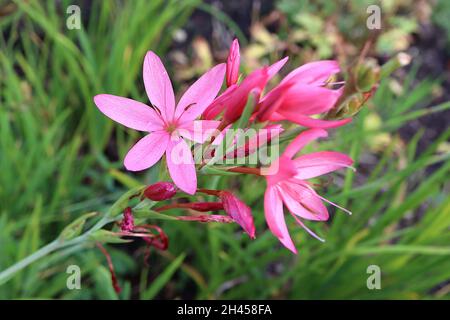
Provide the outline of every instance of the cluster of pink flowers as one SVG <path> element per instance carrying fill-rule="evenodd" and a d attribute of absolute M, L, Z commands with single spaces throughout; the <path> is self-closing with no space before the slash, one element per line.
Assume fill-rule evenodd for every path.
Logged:
<path fill-rule="evenodd" d="M 339 207 L 318 195 L 308 180 L 343 168 L 351 168 L 353 161 L 346 154 L 330 151 L 317 152 L 294 157 L 310 141 L 328 136 L 325 129 L 346 125 L 351 119 L 328 121 L 311 116 L 323 115 L 333 108 L 341 95 L 343 90 L 331 88 L 328 82 L 332 76 L 340 71 L 337 61 L 319 61 L 306 64 L 293 70 L 277 85 L 265 93 L 266 86 L 287 62 L 287 57 L 271 65 L 255 70 L 245 77 L 239 73 L 240 61 L 239 43 L 234 39 L 227 61 L 212 68 L 190 86 L 177 103 L 169 76 L 159 57 L 150 50 L 145 57 L 143 67 L 144 86 L 152 106 L 126 98 L 102 93 L 93 98 L 100 111 L 113 120 L 129 128 L 148 133 L 130 149 L 124 160 L 125 169 L 132 171 L 140 171 L 153 166 L 165 155 L 168 172 L 178 190 L 190 195 L 200 193 L 217 196 L 221 202 L 206 202 L 165 205 L 161 210 L 177 207 L 203 211 L 225 210 L 228 216 L 212 215 L 199 215 L 194 218 L 184 217 L 179 220 L 238 222 L 251 237 L 256 233 L 250 208 L 230 192 L 223 190 L 212 190 L 197 188 L 197 169 L 190 145 L 185 139 L 197 144 L 211 144 L 218 135 L 210 135 L 210 130 L 215 129 L 222 132 L 240 119 L 251 96 L 254 102 L 250 123 L 260 123 L 262 127 L 275 127 L 281 130 L 284 123 L 294 123 L 305 128 L 284 150 L 268 169 L 263 171 L 256 167 L 232 167 L 230 171 L 257 175 L 265 178 L 267 186 L 264 198 L 265 217 L 270 230 L 290 251 L 297 252 L 286 225 L 283 207 L 283 203 L 300 226 L 318 238 L 312 231 L 307 228 L 302 220 L 325 221 L 330 217 L 323 201 Z M 157 201 L 169 198 L 157 195 L 168 192 L 173 196 L 177 190 L 171 183 L 162 182 L 157 187 L 147 190 Z M 225 77 L 226 89 L 219 95 Z"/>

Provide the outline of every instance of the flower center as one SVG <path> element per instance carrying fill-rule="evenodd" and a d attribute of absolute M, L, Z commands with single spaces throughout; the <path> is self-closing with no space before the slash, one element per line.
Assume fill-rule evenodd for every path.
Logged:
<path fill-rule="evenodd" d="M 166 123 L 166 127 L 165 130 L 169 133 L 173 133 L 177 128 L 177 127 L 176 123 L 172 122 L 167 124 Z"/>

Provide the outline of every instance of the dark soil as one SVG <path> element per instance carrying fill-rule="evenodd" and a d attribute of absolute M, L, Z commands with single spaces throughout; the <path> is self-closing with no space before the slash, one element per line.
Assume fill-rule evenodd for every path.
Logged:
<path fill-rule="evenodd" d="M 419 57 L 421 65 L 418 72 L 416 82 L 419 82 L 425 79 L 440 79 L 442 82 L 443 93 L 437 98 L 432 100 L 429 106 L 433 106 L 450 100 L 450 49 L 448 48 L 447 37 L 442 35 L 446 32 L 433 24 L 422 25 L 418 34 L 414 35 L 414 42 L 408 51 L 415 56 Z M 422 127 L 426 128 L 425 134 L 419 142 L 417 152 L 423 151 L 426 147 L 446 130 L 450 122 L 450 110 L 445 111 L 420 118 L 414 121 L 408 122 L 400 131 L 401 136 L 407 140 L 411 137 Z"/>

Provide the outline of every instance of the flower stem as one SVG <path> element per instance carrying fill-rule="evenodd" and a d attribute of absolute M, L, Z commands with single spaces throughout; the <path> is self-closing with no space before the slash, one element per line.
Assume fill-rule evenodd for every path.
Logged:
<path fill-rule="evenodd" d="M 223 210 L 223 206 L 221 202 L 195 202 L 191 203 L 178 203 L 165 205 L 158 208 L 154 209 L 155 211 L 159 212 L 171 209 L 178 208 L 191 209 L 193 210 L 202 212 L 213 211 Z"/>
<path fill-rule="evenodd" d="M 113 218 L 109 218 L 104 216 L 90 229 L 83 234 L 79 236 L 68 241 L 63 241 L 58 238 L 49 243 L 30 255 L 9 267 L 1 272 L 0 273 L 0 286 L 6 282 L 15 274 L 29 265 L 46 256 L 60 249 L 72 246 L 81 244 L 83 242 L 88 240 L 89 235 L 98 230 L 108 223 L 114 220 Z"/>
<path fill-rule="evenodd" d="M 9 278 L 19 271 L 36 261 L 47 255 L 60 248 L 62 243 L 58 240 L 54 240 L 37 251 L 18 262 L 0 273 L 0 285 L 9 280 Z"/>
<path fill-rule="evenodd" d="M 233 167 L 231 168 L 230 168 L 226 171 L 232 172 L 248 174 L 261 175 L 261 172 L 259 168 L 247 167 Z"/>

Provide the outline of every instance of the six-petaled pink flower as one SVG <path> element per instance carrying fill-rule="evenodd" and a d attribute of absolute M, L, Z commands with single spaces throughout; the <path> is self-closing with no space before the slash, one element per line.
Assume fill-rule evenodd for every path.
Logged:
<path fill-rule="evenodd" d="M 288 59 L 287 56 L 268 67 L 264 67 L 256 70 L 251 73 L 238 84 L 237 82 L 238 78 L 239 65 L 240 61 L 237 57 L 239 57 L 239 45 L 237 40 L 234 40 L 227 62 L 227 82 L 230 86 L 218 97 L 211 104 L 204 112 L 202 118 L 211 120 L 215 118 L 223 112 L 222 126 L 225 126 L 239 119 L 247 102 L 249 96 L 252 92 L 257 101 L 267 83 L 282 67 Z"/>
<path fill-rule="evenodd" d="M 169 173 L 174 182 L 180 189 L 189 194 L 194 194 L 197 187 L 197 180 L 195 167 L 190 148 L 182 137 L 202 143 L 208 137 L 202 133 L 218 126 L 219 121 L 196 120 L 214 99 L 221 88 L 226 70 L 225 64 L 217 65 L 207 72 L 192 85 L 183 95 L 177 105 L 175 105 L 175 98 L 171 82 L 161 61 L 155 53 L 149 51 L 145 57 L 143 68 L 143 78 L 146 91 L 153 108 L 137 101 L 122 97 L 106 94 L 101 94 L 94 97 L 94 101 L 100 111 L 113 120 L 133 129 L 150 133 L 136 143 L 130 150 L 126 156 L 124 162 L 125 167 L 131 171 L 138 171 L 146 169 L 158 162 L 165 152 Z"/>
<path fill-rule="evenodd" d="M 305 226 L 302 220 L 324 221 L 329 219 L 328 211 L 323 202 L 327 202 L 345 211 L 349 212 L 317 194 L 307 180 L 343 168 L 351 168 L 353 161 L 345 154 L 329 151 L 316 152 L 294 158 L 295 154 L 311 141 L 320 137 L 327 137 L 327 132 L 321 128 L 331 128 L 347 124 L 351 119 L 331 121 L 310 117 L 326 113 L 335 106 L 344 89 L 332 89 L 328 87 L 330 78 L 341 70 L 336 61 L 319 61 L 306 64 L 289 73 L 281 82 L 266 94 L 262 94 L 268 82 L 287 63 L 287 57 L 271 65 L 254 71 L 239 82 L 240 51 L 238 41 L 234 39 L 226 64 L 217 65 L 202 76 L 184 93 L 177 105 L 171 82 L 161 61 L 151 50 L 145 55 L 143 70 L 144 86 L 152 106 L 126 98 L 102 93 L 93 98 L 99 110 L 112 119 L 130 128 L 149 133 L 130 149 L 124 160 L 125 169 L 136 171 L 147 169 L 160 160 L 165 153 L 169 175 L 180 190 L 193 195 L 197 189 L 197 176 L 191 149 L 185 139 L 199 143 L 210 142 L 211 148 L 221 142 L 225 131 L 211 137 L 211 130 L 229 128 L 241 117 L 250 95 L 254 98 L 254 110 L 250 121 L 266 122 L 266 128 L 277 128 L 276 137 L 284 130 L 273 122 L 285 120 L 307 127 L 314 128 L 303 132 L 291 142 L 280 157 L 267 169 L 232 168 L 234 172 L 251 173 L 265 176 L 267 185 L 264 197 L 265 217 L 270 230 L 291 252 L 297 252 L 286 225 L 283 206 L 287 208 L 299 225 L 316 238 L 321 239 Z M 253 239 L 255 230 L 250 208 L 230 192 L 208 191 L 219 196 L 223 202 L 219 204 Z M 233 152 L 227 153 L 227 157 L 246 157 L 271 140 L 266 133 L 257 136 Z M 163 187 L 171 185 L 170 197 L 160 195 L 153 186 L 151 198 L 165 200 L 176 194 L 176 188 L 168 182 Z M 216 98 L 226 74 L 227 89 Z M 209 194 L 205 188 L 198 191 Z M 222 113 L 220 121 L 214 120 Z M 196 120 L 201 116 L 204 120 Z"/>
<path fill-rule="evenodd" d="M 351 118 L 340 120 L 331 121 L 311 118 L 310 116 L 325 113 L 333 107 L 343 92 L 341 89 L 334 90 L 324 87 L 330 77 L 340 71 L 339 64 L 335 61 L 327 60 L 325 61 L 318 61 L 306 64 L 292 71 L 274 88 L 263 97 L 257 107 L 257 112 L 256 116 L 259 121 L 274 121 L 287 120 L 306 127 L 319 128 L 331 128 L 340 126 L 346 124 L 351 121 Z"/>
<path fill-rule="evenodd" d="M 329 216 L 327 209 L 322 201 L 327 202 L 347 212 L 350 212 L 336 205 L 317 194 L 306 180 L 343 168 L 350 167 L 354 161 L 346 155 L 338 152 L 324 151 L 312 153 L 300 156 L 294 159 L 295 154 L 311 141 L 320 137 L 327 137 L 327 132 L 322 129 L 310 129 L 303 132 L 291 142 L 280 157 L 265 172 L 267 187 L 264 198 L 264 207 L 267 224 L 274 235 L 280 240 L 283 245 L 296 254 L 296 248 L 289 234 L 284 217 L 283 202 L 297 222 L 312 235 L 318 238 L 315 234 L 304 225 L 301 219 L 320 221 L 328 220 Z"/>

